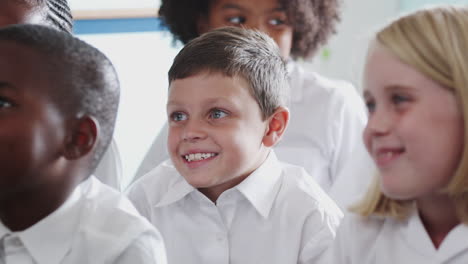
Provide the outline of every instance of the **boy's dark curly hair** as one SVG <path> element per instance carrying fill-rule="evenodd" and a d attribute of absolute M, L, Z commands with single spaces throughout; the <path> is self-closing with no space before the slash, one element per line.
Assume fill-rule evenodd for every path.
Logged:
<path fill-rule="evenodd" d="M 295 58 L 299 57 L 306 58 L 312 56 L 320 46 L 326 43 L 328 39 L 336 30 L 336 25 L 340 20 L 340 0 L 278 0 L 284 6 L 290 23 L 293 28 L 293 44 L 291 50 L 291 56 Z M 185 43 L 198 36 L 197 22 L 199 18 L 208 16 L 209 8 L 213 0 L 162 0 L 159 12 L 163 24 L 167 26 L 174 36 L 174 40 L 179 40 Z"/>

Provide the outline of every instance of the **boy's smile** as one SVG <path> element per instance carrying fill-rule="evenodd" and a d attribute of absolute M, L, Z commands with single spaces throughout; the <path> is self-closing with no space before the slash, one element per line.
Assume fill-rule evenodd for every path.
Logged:
<path fill-rule="evenodd" d="M 251 94 L 247 81 L 240 77 L 229 77 L 220 73 L 202 72 L 193 76 L 173 81 L 170 86 L 167 109 L 169 121 L 168 149 L 172 160 L 179 173 L 193 186 L 197 188 L 214 201 L 224 191 L 238 184 L 264 161 L 268 153 L 268 149 L 263 145 L 262 141 L 268 127 L 267 120 L 263 120 L 259 106 Z"/>

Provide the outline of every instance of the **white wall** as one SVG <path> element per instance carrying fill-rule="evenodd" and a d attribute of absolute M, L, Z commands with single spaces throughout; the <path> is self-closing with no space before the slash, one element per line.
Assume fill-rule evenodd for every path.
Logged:
<path fill-rule="evenodd" d="M 68 0 L 70 6 L 72 10 L 87 10 L 110 9 L 122 9 L 143 8 L 155 8 L 160 6 L 160 0 Z"/>
<path fill-rule="evenodd" d="M 120 150 L 124 176 L 123 187 L 130 181 L 143 157 L 166 119 L 166 101 L 168 84 L 167 79 L 167 72 L 178 50 L 170 45 L 172 39 L 167 32 L 151 32 L 147 33 L 108 34 L 100 35 L 80 35 L 79 37 L 98 48 L 108 56 L 115 66 L 121 83 L 121 99 L 114 137 Z"/>
<path fill-rule="evenodd" d="M 390 19 L 396 16 L 399 11 L 399 0 L 344 0 L 342 8 L 342 20 L 338 27 L 337 34 L 333 36 L 324 48 L 329 50 L 330 54 L 327 60 L 320 51 L 314 58 L 310 67 L 327 77 L 343 79 L 352 82 L 359 91 L 362 68 L 365 58 L 367 46 L 371 37 L 373 32 L 383 25 Z"/>

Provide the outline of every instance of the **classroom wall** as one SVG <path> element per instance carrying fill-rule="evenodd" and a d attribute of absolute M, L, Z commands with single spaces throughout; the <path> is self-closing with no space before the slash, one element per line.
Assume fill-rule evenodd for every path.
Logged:
<path fill-rule="evenodd" d="M 100 9 L 104 10 L 111 9 L 119 9 L 140 8 L 149 8 L 158 7 L 160 4 L 160 0 L 97 0 L 99 1 L 93 0 L 68 0 L 70 7 L 74 10 L 95 10 Z"/>

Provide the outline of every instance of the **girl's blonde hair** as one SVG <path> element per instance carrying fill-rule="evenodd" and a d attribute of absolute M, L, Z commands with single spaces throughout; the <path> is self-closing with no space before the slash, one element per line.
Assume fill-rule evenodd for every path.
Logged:
<path fill-rule="evenodd" d="M 385 27 L 376 34 L 376 41 L 385 47 L 402 61 L 418 70 L 427 76 L 453 91 L 458 100 L 464 119 L 468 118 L 468 7 L 440 6 L 435 8 L 420 10 L 399 18 Z M 388 216 L 400 219 L 406 218 L 412 207 L 412 201 L 401 201 L 388 198 L 380 190 L 380 177 L 376 177 L 363 200 L 350 210 L 365 216 L 373 215 Z M 444 191 L 453 198 L 460 219 L 463 223 L 468 224 L 468 143 L 463 145 L 463 152 L 457 169 L 452 179 Z M 468 140 L 468 122 L 464 122 L 464 141 Z"/>

